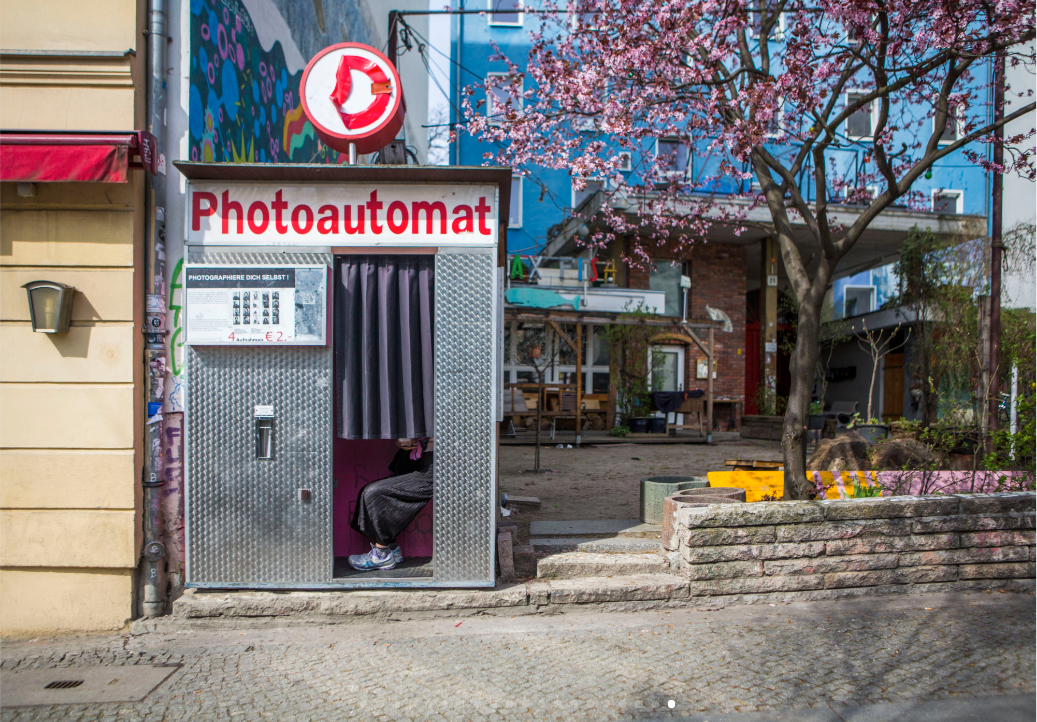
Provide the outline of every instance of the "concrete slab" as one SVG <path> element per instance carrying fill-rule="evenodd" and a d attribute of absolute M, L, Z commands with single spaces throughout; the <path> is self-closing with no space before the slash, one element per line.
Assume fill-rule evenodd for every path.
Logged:
<path fill-rule="evenodd" d="M 68 667 L 52 669 L 15 671 L 0 671 L 0 686 L 3 690 L 0 708 L 32 706 L 124 702 L 139 702 L 177 670 L 182 665 L 176 664 L 169 666 L 135 665 L 86 667 Z"/>
<path fill-rule="evenodd" d="M 627 537 L 537 537 L 530 540 L 533 550 L 539 554 L 571 552 L 575 551 L 595 553 L 652 553 L 659 552 L 661 548 L 660 539 Z"/>
<path fill-rule="evenodd" d="M 661 525 L 641 523 L 638 519 L 608 519 L 604 520 L 546 521 L 535 521 L 530 523 L 530 537 L 589 536 L 629 536 L 647 538 L 661 538 Z"/>
<path fill-rule="evenodd" d="M 537 565 L 537 578 L 613 577 L 665 573 L 669 571 L 669 561 L 658 553 L 636 554 L 614 553 L 610 554 L 596 553 L 572 552 L 551 555 L 538 560 Z"/>

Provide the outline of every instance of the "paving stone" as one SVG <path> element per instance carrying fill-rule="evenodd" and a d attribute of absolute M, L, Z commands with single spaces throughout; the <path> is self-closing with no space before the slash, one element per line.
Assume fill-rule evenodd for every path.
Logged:
<path fill-rule="evenodd" d="M 618 578 L 590 578 L 551 580 L 549 584 L 549 599 L 552 604 L 579 604 L 599 602 L 633 601 L 678 599 L 687 597 L 687 582 L 676 575 L 666 574 L 633 576 Z"/>
<path fill-rule="evenodd" d="M 954 581 L 957 577 L 957 571 L 955 566 L 922 566 L 916 567 L 862 571 L 829 573 L 824 575 L 824 586 L 829 589 L 847 587 L 860 587 L 895 584 Z"/>
<path fill-rule="evenodd" d="M 513 549 L 513 556 L 516 574 L 521 579 L 533 577 L 536 575 L 536 554 L 533 545 L 516 545 Z"/>
<path fill-rule="evenodd" d="M 1008 492 L 1006 493 L 980 494 L 966 494 L 956 495 L 960 500 L 960 509 L 962 514 L 977 514 L 986 515 L 1010 512 L 1020 512 L 1033 514 L 1037 509 L 1037 495 L 1033 492 Z"/>
<path fill-rule="evenodd" d="M 762 526 L 760 527 L 700 529 L 681 529 L 679 536 L 681 545 L 690 547 L 707 546 L 773 543 L 776 538 L 774 526 Z"/>
<path fill-rule="evenodd" d="M 776 527 L 776 541 L 786 542 L 822 541 L 853 538 L 863 536 L 887 535 L 892 536 L 906 535 L 912 533 L 911 519 L 879 519 L 877 520 L 851 520 L 847 521 L 789 525 Z"/>
<path fill-rule="evenodd" d="M 717 579 L 705 581 L 690 581 L 688 589 L 691 596 L 720 596 L 724 595 L 819 589 L 824 588 L 824 578 L 821 574 L 816 576 L 762 577 L 757 577 L 730 579 Z"/>
<path fill-rule="evenodd" d="M 763 563 L 759 561 L 739 561 L 698 564 L 685 562 L 680 565 L 681 574 L 686 578 L 693 581 L 701 581 L 715 579 L 726 579 L 763 576 Z"/>
<path fill-rule="evenodd" d="M 916 518 L 911 521 L 911 531 L 915 533 L 926 533 L 960 531 L 982 531 L 995 530 L 1034 529 L 1035 514 L 1031 513 L 1009 513 L 986 516 L 978 515 L 956 515 L 940 517 L 932 517 Z"/>
<path fill-rule="evenodd" d="M 764 573 L 769 576 L 788 576 L 818 574 L 837 572 L 860 571 L 895 568 L 898 564 L 898 554 L 866 554 L 802 559 L 774 560 L 764 562 Z"/>
<path fill-rule="evenodd" d="M 959 548 L 959 535 L 954 533 L 944 534 L 917 535 L 898 537 L 868 538 L 861 538 L 837 540 L 826 542 L 826 554 L 831 555 L 881 553 L 900 551 L 908 551 Z"/>
<path fill-rule="evenodd" d="M 996 531 L 969 533 L 961 533 L 961 547 L 967 547 L 1023 546 L 1035 544 L 1035 531 Z"/>
<path fill-rule="evenodd" d="M 661 546 L 659 540 L 648 538 L 610 537 L 606 538 L 596 537 L 535 537 L 530 540 L 532 546 L 537 553 L 555 553 L 575 551 L 601 553 L 647 553 L 658 552 Z"/>
<path fill-rule="evenodd" d="M 706 547 L 694 547 L 682 546 L 681 551 L 682 558 L 693 564 L 732 561 L 745 561 L 755 559 L 777 559 L 819 556 L 825 554 L 825 545 L 822 541 L 796 544 L 742 545 Z"/>
<path fill-rule="evenodd" d="M 611 554 L 576 552 L 570 552 L 551 555 L 537 560 L 537 577 L 553 577 L 560 578 L 634 575 L 660 573 L 668 571 L 670 563 L 660 553 L 640 554 L 631 554 L 621 553 Z"/>
<path fill-rule="evenodd" d="M 1005 563 L 962 565 L 958 567 L 958 575 L 961 580 L 978 579 L 1006 579 L 1010 578 L 1033 579 L 1035 575 L 1035 565 L 1031 562 L 1023 563 Z"/>
<path fill-rule="evenodd" d="M 917 552 L 904 552 L 900 554 L 898 564 L 903 567 L 943 564 L 956 564 L 1006 562 L 1029 561 L 1029 550 L 1025 547 L 996 547 Z"/>
<path fill-rule="evenodd" d="M 677 512 L 677 520 L 681 526 L 698 529 L 705 528 L 754 526 L 815 522 L 824 520 L 824 512 L 819 502 L 801 501 L 791 502 L 758 502 L 750 504 L 735 504 L 713 505 L 705 507 L 680 507 Z"/>
<path fill-rule="evenodd" d="M 958 514 L 960 503 L 958 497 L 953 496 L 941 497 L 923 497 L 902 496 L 898 497 L 877 497 L 857 499 L 837 500 L 817 502 L 824 507 L 827 520 L 867 519 L 888 519 L 906 517 L 937 516 Z"/>

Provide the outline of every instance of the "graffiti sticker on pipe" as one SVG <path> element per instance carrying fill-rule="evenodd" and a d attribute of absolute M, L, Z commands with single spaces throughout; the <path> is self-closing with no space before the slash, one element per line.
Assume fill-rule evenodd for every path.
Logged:
<path fill-rule="evenodd" d="M 186 336 L 189 345 L 324 345 L 326 341 L 325 309 L 327 268 L 323 266 L 282 267 L 198 266 L 186 268 Z"/>

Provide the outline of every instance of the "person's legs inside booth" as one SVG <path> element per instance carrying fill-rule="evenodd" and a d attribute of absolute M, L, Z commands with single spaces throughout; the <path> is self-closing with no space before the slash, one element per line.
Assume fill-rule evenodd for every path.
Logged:
<path fill-rule="evenodd" d="M 416 439 L 399 439 L 397 452 L 389 466 L 391 476 L 369 483 L 360 490 L 351 526 L 371 541 L 371 548 L 368 553 L 348 556 L 349 565 L 359 571 L 390 570 L 403 561 L 403 554 L 396 540 L 398 535 L 407 528 L 433 497 L 432 438 Z"/>

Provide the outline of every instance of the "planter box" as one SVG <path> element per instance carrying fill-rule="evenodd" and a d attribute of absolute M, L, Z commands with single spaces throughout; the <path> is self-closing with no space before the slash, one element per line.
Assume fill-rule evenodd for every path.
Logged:
<path fill-rule="evenodd" d="M 782 416 L 743 415 L 741 426 L 741 437 L 758 439 L 777 440 L 781 439 L 784 420 Z"/>

